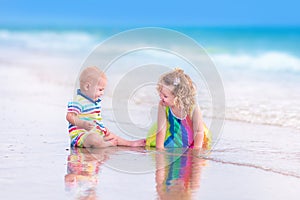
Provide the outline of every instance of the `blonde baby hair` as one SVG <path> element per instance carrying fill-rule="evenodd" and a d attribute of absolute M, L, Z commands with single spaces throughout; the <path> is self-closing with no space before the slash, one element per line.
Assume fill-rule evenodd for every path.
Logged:
<path fill-rule="evenodd" d="M 195 105 L 196 101 L 196 89 L 195 85 L 191 79 L 187 74 L 185 74 L 183 70 L 179 68 L 175 68 L 174 70 L 168 73 L 162 75 L 159 80 L 157 89 L 160 91 L 164 85 L 168 87 L 171 91 L 175 97 L 175 105 L 181 107 L 185 113 L 186 114 L 190 113 L 190 111 L 193 105 Z"/>
<path fill-rule="evenodd" d="M 101 79 L 106 79 L 106 77 L 105 73 L 95 66 L 90 66 L 92 67 L 86 67 L 81 73 L 79 78 L 80 86 L 81 91 L 86 83 L 97 84 L 100 80 Z"/>

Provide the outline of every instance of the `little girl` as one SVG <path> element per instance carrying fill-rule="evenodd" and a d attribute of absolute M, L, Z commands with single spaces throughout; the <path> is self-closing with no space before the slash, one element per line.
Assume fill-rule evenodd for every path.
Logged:
<path fill-rule="evenodd" d="M 211 140 L 211 134 L 203 122 L 199 105 L 196 102 L 196 88 L 190 77 L 180 69 L 176 69 L 173 71 L 162 75 L 159 80 L 157 89 L 159 93 L 160 99 L 158 107 L 158 114 L 157 125 L 150 130 L 150 133 L 146 140 L 146 146 L 156 147 L 158 149 L 180 147 L 190 147 L 198 149 L 201 148 L 209 148 Z"/>

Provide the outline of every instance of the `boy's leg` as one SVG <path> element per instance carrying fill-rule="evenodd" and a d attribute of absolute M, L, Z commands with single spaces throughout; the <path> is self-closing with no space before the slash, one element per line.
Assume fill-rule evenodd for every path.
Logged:
<path fill-rule="evenodd" d="M 103 137 L 100 135 L 96 133 L 88 133 L 88 134 L 85 138 L 84 143 L 83 141 L 83 146 L 87 148 L 100 148 L 112 146 L 116 146 L 117 144 L 117 140 L 113 139 L 108 141 L 104 141 Z"/>
<path fill-rule="evenodd" d="M 120 146 L 124 146 L 137 147 L 141 147 L 145 146 L 146 141 L 144 140 L 146 139 L 134 140 L 133 141 L 127 140 L 116 135 L 110 132 L 109 135 L 105 136 L 104 139 L 106 141 L 117 140 L 117 145 Z"/>

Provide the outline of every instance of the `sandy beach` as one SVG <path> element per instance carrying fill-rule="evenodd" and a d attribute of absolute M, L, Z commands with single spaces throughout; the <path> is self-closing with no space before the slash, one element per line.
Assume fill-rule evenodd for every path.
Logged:
<path fill-rule="evenodd" d="M 117 147 L 99 150 L 94 152 L 77 149 L 70 149 L 67 128 L 68 123 L 65 119 L 67 102 L 71 100 L 73 95 L 75 82 L 82 63 L 89 50 L 76 54 L 63 55 L 54 52 L 50 53 L 41 51 L 27 52 L 19 48 L 7 50 L 0 49 L 0 86 L 1 99 L 0 172 L 1 195 L 3 199 L 168 199 L 221 199 L 225 200 L 238 199 L 284 199 L 295 200 L 299 198 L 300 174 L 299 162 L 300 142 L 300 132 L 296 125 L 284 127 L 280 125 L 282 119 L 278 118 L 279 124 L 255 123 L 265 116 L 260 116 L 253 122 L 239 121 L 235 119 L 225 121 L 223 129 L 218 141 L 207 158 L 202 158 L 190 151 L 182 153 L 178 157 L 178 152 L 169 151 L 161 153 L 152 149 L 136 148 L 123 148 Z M 117 129 L 111 115 L 108 110 L 105 122 L 113 131 Z M 225 83 L 228 101 L 233 99 L 230 93 L 232 89 Z M 297 121 L 297 115 L 290 111 L 289 116 Z M 277 112 L 272 116 L 277 119 Z M 280 106 L 273 109 L 281 110 Z M 236 110 L 230 109 L 231 114 Z M 248 117 L 247 113 L 241 117 Z"/>

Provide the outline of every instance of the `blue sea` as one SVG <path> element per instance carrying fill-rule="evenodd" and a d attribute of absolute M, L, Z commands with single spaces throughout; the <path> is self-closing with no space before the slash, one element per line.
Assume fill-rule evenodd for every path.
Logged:
<path fill-rule="evenodd" d="M 156 119 L 156 111 L 158 96 L 155 87 L 160 73 L 178 66 L 191 76 L 197 87 L 198 93 L 197 99 L 202 111 L 205 123 L 212 129 L 215 118 L 221 121 L 219 129 L 214 138 L 214 147 L 208 157 L 211 162 L 250 168 L 282 176 L 282 183 L 289 182 L 291 178 L 299 184 L 300 172 L 299 164 L 300 158 L 300 43 L 300 27 L 168 27 L 162 29 L 174 31 L 194 42 L 201 48 L 203 54 L 199 54 L 192 48 L 187 48 L 185 43 L 177 38 L 157 37 L 148 33 L 137 38 L 132 37 L 114 41 L 114 38 L 136 29 L 129 28 L 95 27 L 67 28 L 26 28 L 0 27 L 0 82 L 2 95 L 10 98 L 3 100 L 2 105 L 12 101 L 18 101 L 22 96 L 22 102 L 29 101 L 34 102 L 37 97 L 41 109 L 46 109 L 45 104 L 49 105 L 49 117 L 57 110 L 64 114 L 67 101 L 71 99 L 76 89 L 78 75 L 83 66 L 108 62 L 108 67 L 104 69 L 109 79 L 102 106 L 105 111 L 102 115 L 114 132 L 124 132 L 127 137 L 144 138 L 149 128 Z M 19 130 L 28 130 L 34 134 L 43 134 L 32 131 L 36 125 L 55 145 L 62 146 L 69 143 L 55 138 L 63 138 L 62 132 L 68 130 L 60 122 L 50 134 L 51 124 L 45 123 L 49 130 L 42 129 L 39 121 L 46 120 L 33 110 L 27 119 L 25 112 L 17 112 L 23 118 L 23 123 L 15 123 L 6 116 L 11 117 L 10 107 L 4 107 L 3 114 L 6 130 L 11 131 L 13 124 Z M 216 69 L 213 79 L 209 80 L 204 73 L 199 73 L 186 58 L 197 60 L 208 59 L 210 69 Z M 147 47 L 149 41 L 164 45 L 169 50 Z M 134 49 L 115 58 L 116 53 L 130 48 Z M 216 102 L 221 104 L 220 112 L 215 112 Z M 8 150 L 4 148 L 8 143 L 2 147 L 4 154 L 10 155 Z M 214 89 L 219 91 L 220 96 L 214 96 Z M 178 54 L 184 49 L 185 57 Z M 258 180 L 251 182 L 252 189 Z M 295 199 L 299 197 L 289 196 L 289 199 Z M 16 146 L 26 144 L 17 142 Z M 15 141 L 12 137 L 6 141 Z M 17 156 L 19 150 L 14 149 Z M 140 45 L 145 48 L 135 48 Z M 65 120 L 63 115 L 60 120 Z M 130 131 L 131 135 L 125 133 Z"/>

